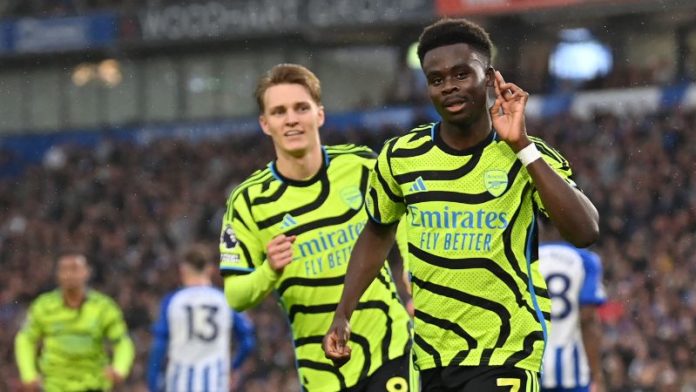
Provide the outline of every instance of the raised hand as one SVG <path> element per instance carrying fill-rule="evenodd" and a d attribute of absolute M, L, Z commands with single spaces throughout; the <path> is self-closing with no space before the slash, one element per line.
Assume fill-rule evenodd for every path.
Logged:
<path fill-rule="evenodd" d="M 293 255 L 292 245 L 297 237 L 295 236 L 288 236 L 281 234 L 272 239 L 267 245 L 267 256 L 270 267 L 278 273 L 282 272 L 283 268 L 292 261 Z"/>
<path fill-rule="evenodd" d="M 493 125 L 499 137 L 510 145 L 514 152 L 517 152 L 528 145 L 530 141 L 527 136 L 524 111 L 528 100 L 529 94 L 513 83 L 506 82 L 499 71 L 495 71 L 495 76 L 494 83 L 496 95 L 495 104 L 491 107 L 490 112 Z"/>

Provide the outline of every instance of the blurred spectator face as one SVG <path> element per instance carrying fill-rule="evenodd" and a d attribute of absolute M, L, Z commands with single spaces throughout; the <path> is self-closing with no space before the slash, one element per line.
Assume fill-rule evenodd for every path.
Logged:
<path fill-rule="evenodd" d="M 64 290 L 77 290 L 85 287 L 89 278 L 90 272 L 85 256 L 80 255 L 67 255 L 62 257 L 58 260 L 57 271 L 57 277 L 59 286 Z"/>
<path fill-rule="evenodd" d="M 319 128 L 324 124 L 324 112 L 323 107 L 313 100 L 308 91 L 304 86 L 297 84 L 279 84 L 268 88 L 264 95 L 264 110 L 259 119 L 260 124 L 264 132 L 272 138 L 277 153 L 296 156 L 320 147 Z"/>

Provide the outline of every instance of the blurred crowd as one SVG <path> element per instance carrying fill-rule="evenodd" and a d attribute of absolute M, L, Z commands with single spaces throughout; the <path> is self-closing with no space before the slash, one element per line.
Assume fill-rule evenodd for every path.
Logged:
<path fill-rule="evenodd" d="M 53 287 L 53 256 L 62 247 L 81 247 L 89 253 L 94 267 L 92 286 L 114 297 L 123 309 L 138 351 L 136 365 L 123 391 L 145 391 L 145 365 L 150 345 L 149 329 L 163 293 L 178 286 L 174 255 L 178 247 L 196 240 L 217 249 L 220 222 L 230 190 L 254 170 L 263 167 L 273 154 L 269 141 L 260 133 L 195 142 L 163 139 L 141 147 L 110 140 L 92 149 L 66 145 L 51 149 L 42 165 L 28 168 L 22 177 L 0 181 L 0 354 L 0 391 L 13 390 L 19 385 L 13 359 L 13 339 L 29 302 L 39 293 Z M 604 260 L 606 285 L 610 302 L 600 310 L 604 329 L 603 362 L 611 392 L 696 392 L 696 285 L 696 135 L 696 112 L 673 112 L 623 118 L 600 113 L 590 122 L 565 116 L 528 122 L 529 133 L 541 136 L 563 153 L 575 167 L 577 182 L 596 204 L 601 214 L 601 240 L 594 248 Z M 248 313 L 256 325 L 258 347 L 237 376 L 239 391 L 299 391 L 288 325 L 272 298 Z M 359 130 L 346 132 L 323 130 L 324 143 L 355 142 L 379 149 L 382 142 L 403 129 Z"/>

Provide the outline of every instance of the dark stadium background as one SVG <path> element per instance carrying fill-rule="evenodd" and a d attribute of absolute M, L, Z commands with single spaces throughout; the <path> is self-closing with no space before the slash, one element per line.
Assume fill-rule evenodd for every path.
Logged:
<path fill-rule="evenodd" d="M 696 388 L 696 89 L 696 2 L 688 0 L 402 0 L 216 0 L 189 2 L 170 0 L 4 0 L 0 2 L 0 338 L 0 392 L 18 389 L 18 377 L 13 357 L 13 340 L 30 299 L 53 286 L 52 257 L 63 246 L 87 248 L 96 270 L 92 285 L 114 297 L 123 308 L 138 350 L 135 368 L 122 391 L 145 391 L 144 367 L 150 343 L 149 328 L 162 294 L 177 286 L 174 251 L 192 241 L 202 241 L 215 248 L 227 194 L 241 179 L 270 160 L 272 152 L 256 123 L 252 88 L 260 72 L 279 62 L 295 62 L 311 67 L 322 81 L 328 121 L 322 133 L 326 143 L 363 142 L 378 150 L 384 140 L 434 116 L 425 99 L 420 71 L 409 65 L 409 53 L 422 27 L 442 15 L 467 16 L 486 26 L 497 46 L 497 66 L 507 78 L 533 93 L 528 106 L 528 132 L 544 137 L 573 163 L 579 184 L 598 206 L 601 216 L 601 239 L 593 249 L 603 257 L 609 301 L 601 310 L 603 329 L 602 355 L 609 391 L 695 392 Z M 272 298 L 248 313 L 256 324 L 258 347 L 239 375 L 243 391 L 299 391 L 288 328 Z"/>

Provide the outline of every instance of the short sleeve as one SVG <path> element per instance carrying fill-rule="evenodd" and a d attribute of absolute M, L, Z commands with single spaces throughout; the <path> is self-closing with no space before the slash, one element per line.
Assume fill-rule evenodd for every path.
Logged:
<path fill-rule="evenodd" d="M 537 148 L 541 154 L 542 158 L 557 174 L 573 188 L 577 188 L 577 183 L 572 179 L 573 173 L 569 163 L 558 151 L 551 147 L 542 140 L 534 137 L 530 137 L 537 147 Z M 543 203 L 536 189 L 533 194 L 534 200 L 539 207 L 540 211 L 545 215 L 548 216 L 543 205 Z"/>
<path fill-rule="evenodd" d="M 368 189 L 365 202 L 367 213 L 374 222 L 384 225 L 390 225 L 398 222 L 405 212 L 405 204 L 401 188 L 394 178 L 389 156 L 389 151 L 391 150 L 396 139 L 392 139 L 386 143 L 378 157 L 375 167 L 370 176 Z"/>
<path fill-rule="evenodd" d="M 40 317 L 42 312 L 39 308 L 39 301 L 34 301 L 30 306 L 28 310 L 24 321 L 21 327 L 20 331 L 28 337 L 32 341 L 37 341 L 42 335 L 41 319 Z"/>
<path fill-rule="evenodd" d="M 579 301 L 580 305 L 600 305 L 606 302 L 606 293 L 602 281 L 602 266 L 598 255 L 592 252 L 580 249 L 580 254 L 582 258 L 585 271 L 585 277 L 580 292 Z"/>
<path fill-rule="evenodd" d="M 257 229 L 249 208 L 249 204 L 245 195 L 246 189 L 234 190 L 229 200 L 226 212 L 224 216 L 221 230 L 219 247 L 220 255 L 220 270 L 223 276 L 249 273 L 262 263 L 264 258 L 264 248 L 257 235 Z"/>
<path fill-rule="evenodd" d="M 116 302 L 109 298 L 107 298 L 105 304 L 105 308 L 103 312 L 105 323 L 105 329 L 104 334 L 107 339 L 112 342 L 118 341 L 128 334 L 127 324 L 126 324 L 121 310 L 116 303 Z"/>

